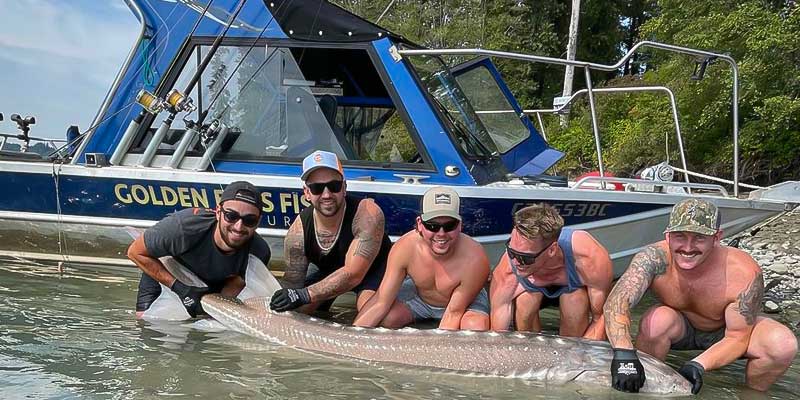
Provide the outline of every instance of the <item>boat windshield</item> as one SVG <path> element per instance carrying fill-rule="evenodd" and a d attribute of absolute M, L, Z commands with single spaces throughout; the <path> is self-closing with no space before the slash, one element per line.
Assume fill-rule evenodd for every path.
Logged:
<path fill-rule="evenodd" d="M 445 123 L 450 127 L 451 132 L 462 149 L 469 156 L 479 158 L 495 158 L 498 154 L 498 149 L 493 139 L 474 109 L 468 98 L 459 86 L 454 76 L 440 58 L 431 56 L 413 56 L 409 58 L 413 67 L 417 73 L 422 84 L 431 96 L 434 102 L 446 119 Z"/>
<path fill-rule="evenodd" d="M 454 72 L 460 87 L 470 101 L 473 108 L 490 135 L 499 152 L 504 154 L 530 136 L 530 131 L 515 110 L 490 69 L 482 62 L 476 63 L 468 62 L 469 66 Z"/>
<path fill-rule="evenodd" d="M 482 62 L 453 74 L 440 58 L 428 56 L 411 56 L 411 62 L 425 87 L 449 118 L 456 121 L 457 133 L 465 134 L 478 141 L 480 146 L 493 155 L 500 153 L 504 154 L 530 136 L 530 131 L 517 115 L 508 99 L 487 67 Z M 473 149 L 464 149 L 469 152 Z"/>

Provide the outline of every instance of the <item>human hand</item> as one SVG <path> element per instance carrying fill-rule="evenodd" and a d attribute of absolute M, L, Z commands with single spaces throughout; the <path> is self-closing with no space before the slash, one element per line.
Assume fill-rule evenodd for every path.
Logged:
<path fill-rule="evenodd" d="M 692 394 L 698 394 L 703 384 L 703 375 L 705 371 L 704 367 L 699 363 L 695 361 L 689 361 L 680 368 L 678 372 L 692 384 Z"/>
<path fill-rule="evenodd" d="M 640 388 L 643 386 L 646 379 L 643 366 L 637 355 L 636 350 L 632 349 L 613 349 L 613 358 L 611 364 L 612 387 L 617 390 L 627 392 L 638 393 Z"/>
<path fill-rule="evenodd" d="M 302 288 L 296 289 L 288 288 L 283 288 L 276 291 L 271 298 L 270 309 L 274 311 L 280 312 L 293 310 L 310 302 L 310 296 L 308 292 L 308 288 Z"/>
<path fill-rule="evenodd" d="M 196 318 L 198 314 L 204 313 L 200 301 L 201 297 L 209 291 L 209 288 L 204 288 L 186 285 L 176 279 L 170 289 L 178 295 L 187 311 L 192 318 Z"/>

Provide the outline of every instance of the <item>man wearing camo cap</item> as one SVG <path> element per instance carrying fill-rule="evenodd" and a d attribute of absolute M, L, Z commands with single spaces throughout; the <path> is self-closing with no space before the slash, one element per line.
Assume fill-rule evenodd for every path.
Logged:
<path fill-rule="evenodd" d="M 692 393 L 698 393 L 703 383 L 703 374 L 731 363 L 740 358 L 746 358 L 746 384 L 753 389 L 765 391 L 788 369 L 797 351 L 797 341 L 790 329 L 773 320 L 760 315 L 764 292 L 762 270 L 746 252 L 721 244 L 720 215 L 714 203 L 700 199 L 685 199 L 673 207 L 665 234 L 665 240 L 646 247 L 633 258 L 629 267 L 614 287 L 604 306 L 607 336 L 614 350 L 614 358 L 611 366 L 612 386 L 620 391 L 638 392 L 646 379 L 643 367 L 637 356 L 636 349 L 664 360 L 670 350 L 703 350 L 700 354 L 682 366 L 678 371 L 693 384 Z M 630 309 L 635 306 L 649 288 L 661 303 L 651 307 L 641 318 L 635 350 L 630 332 Z"/>

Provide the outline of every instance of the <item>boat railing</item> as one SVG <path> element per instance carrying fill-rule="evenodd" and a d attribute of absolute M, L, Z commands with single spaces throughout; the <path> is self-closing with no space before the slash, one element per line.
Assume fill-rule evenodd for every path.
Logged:
<path fill-rule="evenodd" d="M 604 178 L 605 174 L 594 93 L 600 89 L 594 89 L 590 72 L 594 70 L 610 72 L 618 70 L 642 48 L 647 47 L 699 57 L 703 57 L 703 63 L 707 64 L 716 59 L 724 60 L 730 64 L 732 70 L 733 88 L 732 98 L 733 108 L 732 112 L 733 148 L 733 186 L 734 196 L 738 197 L 739 187 L 739 156 L 738 135 L 739 131 L 738 120 L 738 67 L 734 59 L 728 55 L 655 42 L 651 41 L 643 41 L 634 45 L 616 64 L 603 64 L 541 56 L 477 48 L 469 49 L 404 49 L 396 51 L 402 56 L 425 55 L 463 55 L 496 57 L 549 64 L 578 67 L 583 69 L 589 105 L 600 176 Z"/>
<path fill-rule="evenodd" d="M 49 145 L 55 149 L 67 141 L 63 139 L 44 138 L 29 136 L 25 138 L 19 137 L 22 135 L 14 134 L 0 133 L 0 151 L 4 151 L 9 138 L 12 139 L 21 141 L 25 144 L 22 144 L 20 152 L 27 152 L 28 148 L 27 143 L 24 143 L 26 139 L 30 142 L 43 142 Z"/>
<path fill-rule="evenodd" d="M 692 190 L 704 190 L 718 192 L 724 197 L 729 197 L 729 193 L 723 186 L 715 184 L 707 184 L 688 182 L 658 181 L 639 179 L 593 176 L 588 176 L 578 180 L 570 187 L 577 189 L 590 183 L 600 183 L 601 185 L 619 183 L 628 184 L 630 189 L 638 185 L 676 187 Z"/>
<path fill-rule="evenodd" d="M 675 97 L 671 89 L 663 86 L 640 86 L 636 87 L 625 87 L 605 88 L 593 89 L 597 93 L 621 93 L 644 92 L 662 92 L 666 93 L 669 99 L 676 135 L 682 167 L 681 173 L 688 170 L 680 125 Z M 527 109 L 522 111 L 527 114 L 536 114 L 542 136 L 547 140 L 545 131 L 545 127 L 541 118 L 541 114 L 561 114 L 568 110 L 572 103 L 583 96 L 588 94 L 588 89 L 581 89 L 570 96 L 567 100 L 557 107 L 550 109 Z M 669 140 L 669 135 L 665 135 L 665 146 L 666 162 L 670 163 Z M 684 173 L 685 182 L 689 183 L 689 174 Z"/>

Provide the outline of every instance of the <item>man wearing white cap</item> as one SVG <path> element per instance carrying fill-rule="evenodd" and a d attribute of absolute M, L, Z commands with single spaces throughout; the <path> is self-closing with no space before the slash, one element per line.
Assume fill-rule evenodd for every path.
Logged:
<path fill-rule="evenodd" d="M 461 233 L 460 198 L 454 190 L 443 187 L 435 187 L 428 190 L 423 197 L 422 213 L 416 220 L 416 229 L 407 233 L 395 243 L 390 253 L 385 276 L 377 292 L 358 314 L 354 323 L 358 326 L 398 328 L 419 321 L 428 319 L 439 320 L 439 329 L 454 329 L 489 330 L 489 310 L 488 295 L 484 287 L 489 276 L 489 261 L 481 245 L 467 235 Z"/>
<path fill-rule="evenodd" d="M 328 307 L 337 296 L 350 291 L 356 292 L 358 310 L 374 294 L 383 276 L 391 242 L 384 230 L 384 216 L 378 205 L 371 199 L 357 199 L 346 196 L 346 183 L 341 165 L 336 154 L 324 151 L 315 151 L 304 159 L 302 178 L 304 182 L 304 195 L 312 206 L 303 210 L 290 227 L 285 238 L 285 258 L 287 265 L 282 284 L 284 288 L 276 291 L 271 300 L 270 308 L 275 311 L 287 311 L 304 307 L 299 311 L 311 313 L 324 302 Z"/>

